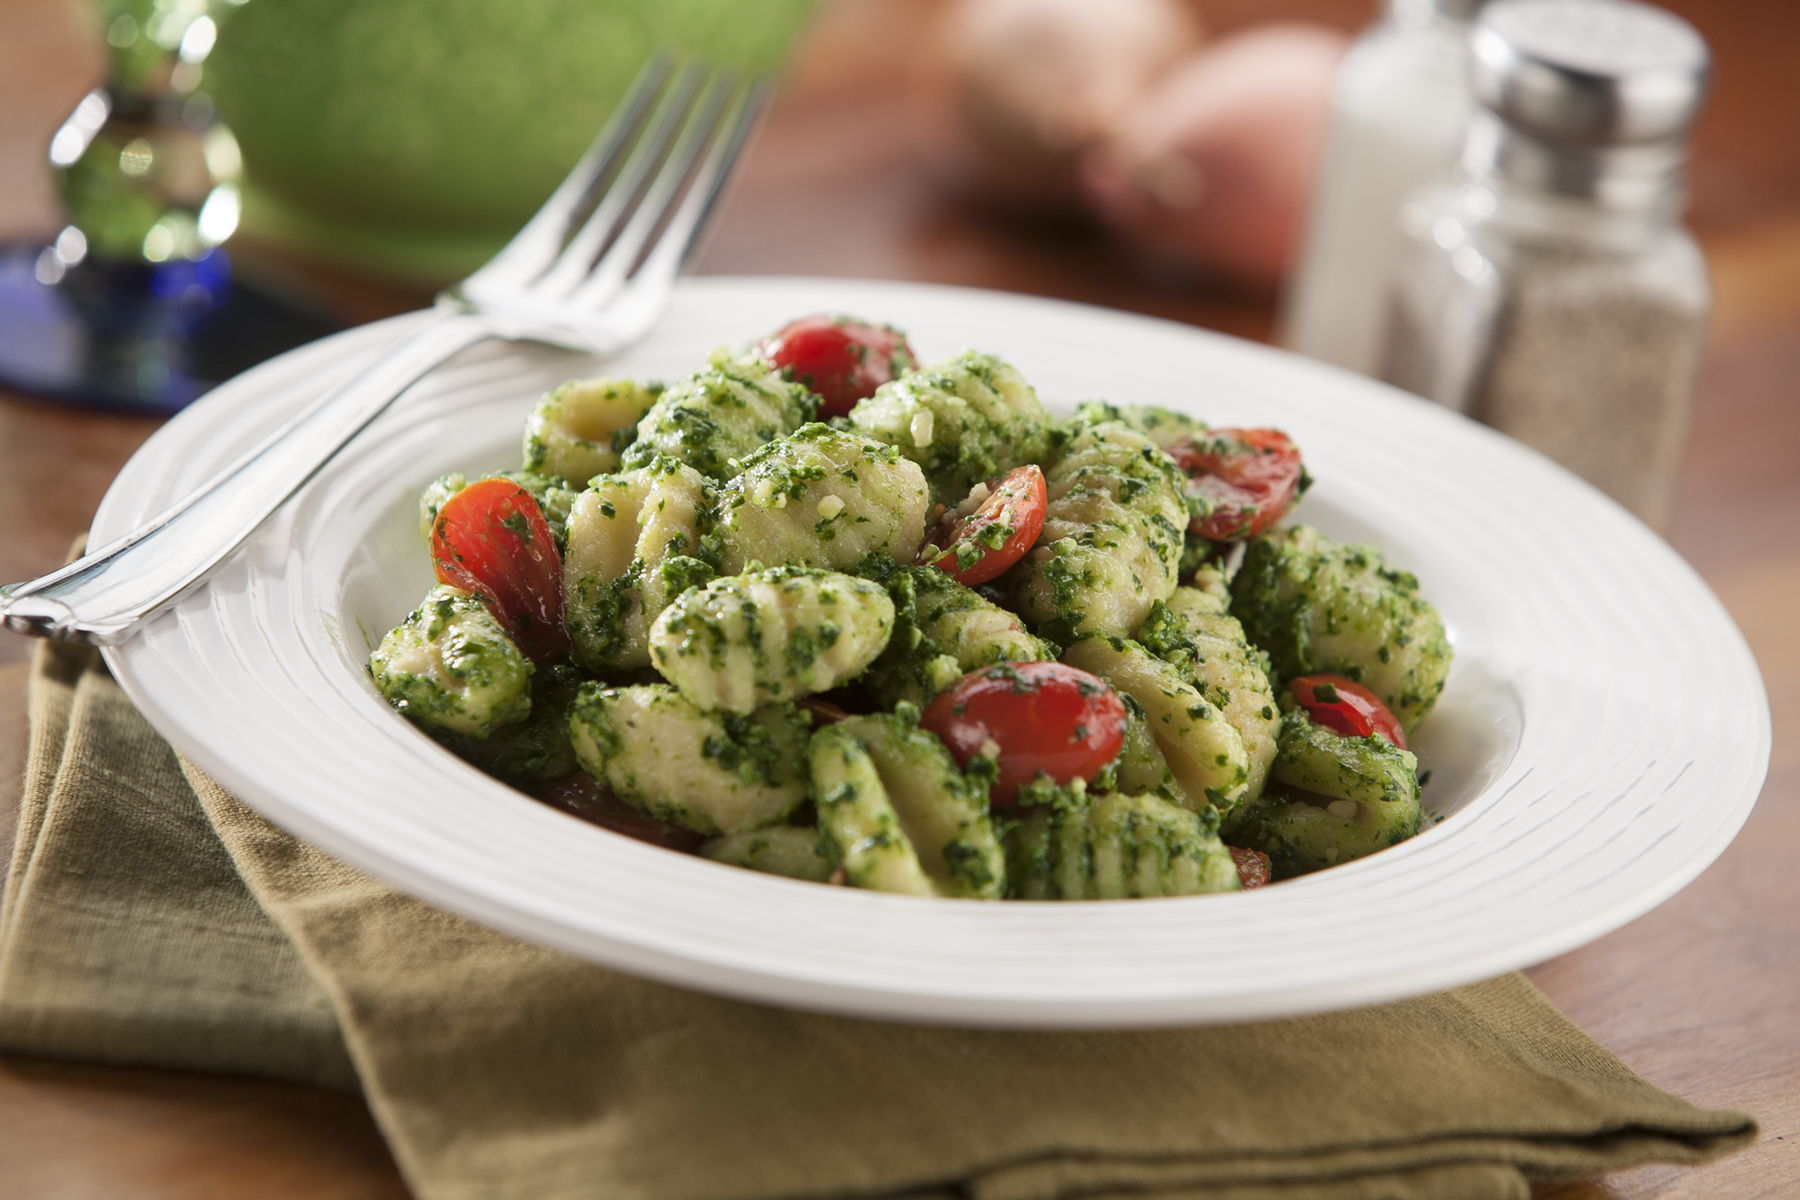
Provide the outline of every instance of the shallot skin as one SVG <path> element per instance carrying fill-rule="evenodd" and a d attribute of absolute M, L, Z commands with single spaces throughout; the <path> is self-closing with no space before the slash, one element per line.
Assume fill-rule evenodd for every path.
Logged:
<path fill-rule="evenodd" d="M 1303 24 L 1270 24 L 1223 38 L 1186 59 L 1129 109 L 1083 160 L 1083 185 L 1091 205 L 1122 239 L 1158 262 L 1258 291 L 1275 290 L 1296 258 L 1326 124 L 1332 78 L 1349 40 L 1335 30 Z"/>
<path fill-rule="evenodd" d="M 1174 0 L 961 0 L 948 14 L 941 31 L 943 57 L 950 69 L 950 92 L 963 142 L 964 176 L 989 198 L 1012 206 L 1047 211 L 1080 209 L 1079 162 L 1084 151 L 1111 130 L 1128 108 L 1201 41 L 1201 27 L 1187 4 Z"/>

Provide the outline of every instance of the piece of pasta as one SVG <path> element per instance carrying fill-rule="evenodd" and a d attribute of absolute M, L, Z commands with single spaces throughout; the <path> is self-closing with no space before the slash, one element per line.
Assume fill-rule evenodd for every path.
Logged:
<path fill-rule="evenodd" d="M 645 466 L 661 454 L 689 465 L 710 478 L 721 481 L 738 472 L 738 462 L 763 445 L 813 419 L 819 401 L 807 388 L 786 378 L 761 360 L 718 351 L 710 358 L 708 367 L 686 380 L 665 389 L 638 424 L 636 438 L 621 460 L 626 469 Z"/>
<path fill-rule="evenodd" d="M 1110 794 L 1093 797 L 1085 805 L 1034 808 L 1006 835 L 1007 871 L 1014 897 L 1032 900 L 1095 900 L 1204 894 L 1239 890 L 1240 881 L 1230 853 L 1219 837 L 1217 813 L 1210 809 L 1195 812 L 1151 795 Z"/>
<path fill-rule="evenodd" d="M 1418 581 L 1411 573 L 1388 568 L 1373 547 L 1335 543 L 1310 527 L 1298 526 L 1272 532 L 1248 542 L 1243 564 L 1232 583 L 1232 613 L 1240 618 L 1250 640 L 1268 652 L 1277 676 L 1283 682 L 1308 673 L 1340 674 L 1364 685 L 1388 706 L 1410 733 L 1434 706 L 1449 672 L 1453 652 L 1438 612 L 1419 595 Z"/>
<path fill-rule="evenodd" d="M 974 485 L 1025 463 L 1041 463 L 1048 453 L 1050 423 L 1031 385 L 1010 365 L 995 356 L 967 351 L 950 361 L 907 374 L 885 384 L 852 410 L 847 420 L 852 430 L 893 446 L 923 469 L 935 502 L 956 505 Z"/>
<path fill-rule="evenodd" d="M 1062 661 L 1102 678 L 1116 690 L 1131 697 L 1143 711 L 1146 726 L 1180 788 L 1184 804 L 1197 809 L 1210 805 L 1227 813 L 1242 800 L 1249 781 L 1249 758 L 1243 739 L 1221 708 L 1204 697 L 1176 667 L 1157 658 L 1136 642 L 1118 638 L 1086 637 L 1069 646 Z"/>
<path fill-rule="evenodd" d="M 653 622 L 675 596 L 711 577 L 713 568 L 701 558 L 703 526 L 713 503 L 711 484 L 693 468 L 664 456 L 637 470 L 597 478 L 577 499 L 571 511 L 563 571 L 565 622 L 576 662 L 593 671 L 631 669 L 650 665 L 649 632 Z"/>
<path fill-rule="evenodd" d="M 698 849 L 701 855 L 715 861 L 765 873 L 814 882 L 826 882 L 837 866 L 836 858 L 816 827 L 779 825 L 725 835 L 708 840 Z"/>
<path fill-rule="evenodd" d="M 428 727 L 472 738 L 485 738 L 501 725 L 525 719 L 530 712 L 532 666 L 484 603 L 466 591 L 440 584 L 373 650 L 368 664 L 376 687 L 396 710 Z"/>
<path fill-rule="evenodd" d="M 1225 831 L 1231 843 L 1268 853 L 1276 878 L 1285 878 L 1356 859 L 1415 836 L 1422 823 L 1416 756 L 1379 737 L 1347 738 L 1313 722 L 1303 710 L 1294 709 L 1284 716 L 1270 784 L 1261 799 L 1229 817 Z"/>
<path fill-rule="evenodd" d="M 1060 457 L 1046 473 L 1048 503 L 1045 524 L 1036 548 L 1007 575 L 1014 605 L 1035 627 L 1061 638 L 1090 633 L 1128 637 L 1158 600 L 1166 600 L 1177 586 L 1187 515 L 1181 470 L 1147 436 L 1119 420 L 1072 424 Z"/>
<path fill-rule="evenodd" d="M 843 866 L 846 882 L 857 887 L 915 895 L 999 899 L 1005 887 L 1003 850 L 988 813 L 986 782 L 964 774 L 935 735 L 917 727 L 915 712 L 854 717 L 823 728 L 814 733 L 808 757 L 820 828 Z"/>
<path fill-rule="evenodd" d="M 1177 667 L 1202 698 L 1218 707 L 1243 738 L 1248 760 L 1248 776 L 1243 799 L 1252 800 L 1261 794 L 1274 756 L 1281 717 L 1265 654 L 1249 643 L 1239 620 L 1223 610 L 1223 596 L 1183 585 L 1165 603 L 1155 606 L 1136 636 L 1148 651 Z"/>
<path fill-rule="evenodd" d="M 812 568 L 781 566 L 722 577 L 680 596 L 658 617 L 650 636 L 651 663 L 684 695 L 703 709 L 745 713 L 766 704 L 827 690 L 860 673 L 885 647 L 894 623 L 894 606 L 882 586 L 858 577 Z"/>
<path fill-rule="evenodd" d="M 812 422 L 753 453 L 742 462 L 742 471 L 725 485 L 720 497 L 718 531 L 722 572 L 735 574 L 753 561 L 846 570 L 871 553 L 910 560 L 923 540 L 928 497 L 922 470 L 895 448 L 862 436 Z"/>
<path fill-rule="evenodd" d="M 895 627 L 886 649 L 864 678 L 867 684 L 887 707 L 904 701 L 922 705 L 968 672 L 999 662 L 1054 660 L 1056 652 L 1028 631 L 1019 616 L 995 604 L 933 567 L 907 566 L 887 572 L 886 585 L 896 609 Z"/>
<path fill-rule="evenodd" d="M 1113 776 L 1108 790 L 1126 794 L 1152 794 L 1188 807 L 1188 801 L 1161 751 L 1142 705 L 1129 693 L 1120 691 L 1119 696 L 1127 712 L 1123 739 L 1119 754 L 1112 765 Z"/>
<path fill-rule="evenodd" d="M 806 800 L 807 792 L 806 752 L 811 729 L 809 719 L 792 705 L 772 705 L 745 715 L 703 711 L 666 684 L 608 687 L 592 682 L 583 684 L 570 710 L 570 741 L 581 767 L 623 800 L 653 818 L 709 835 L 728 834 L 779 824 Z"/>
<path fill-rule="evenodd" d="M 567 661 L 536 665 L 531 681 L 529 713 L 522 720 L 496 726 L 485 738 L 474 738 L 434 729 L 434 736 L 457 755 L 491 775 L 517 785 L 527 786 L 569 776 L 579 768 L 568 735 L 568 713 L 582 679 L 580 671 Z"/>
<path fill-rule="evenodd" d="M 663 390 L 660 384 L 643 384 L 627 379 L 572 379 L 551 390 L 536 403 L 523 434 L 522 458 L 525 471 L 558 477 L 579 489 L 595 476 L 619 470 L 622 454 L 637 437 L 637 427 Z"/>
<path fill-rule="evenodd" d="M 1089 401 L 1078 407 L 1078 417 L 1091 423 L 1109 420 L 1123 421 L 1146 435 L 1160 448 L 1165 449 L 1187 438 L 1204 437 L 1209 431 L 1209 426 L 1197 418 L 1182 412 L 1155 405 L 1116 405 L 1100 401 Z"/>

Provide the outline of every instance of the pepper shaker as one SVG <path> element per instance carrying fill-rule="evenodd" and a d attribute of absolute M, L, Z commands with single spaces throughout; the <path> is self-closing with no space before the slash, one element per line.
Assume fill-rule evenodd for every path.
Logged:
<path fill-rule="evenodd" d="M 1457 171 L 1413 194 L 1401 209 L 1401 248 L 1392 290 L 1383 374 L 1389 381 L 1460 410 L 1542 451 L 1602 489 L 1654 527 L 1663 527 L 1672 504 L 1710 298 L 1704 260 L 1680 220 L 1688 132 L 1704 98 L 1709 70 L 1706 46 L 1689 24 L 1661 9 L 1628 0 L 1495 0 L 1475 23 L 1470 40 L 1471 87 L 1477 103 Z"/>

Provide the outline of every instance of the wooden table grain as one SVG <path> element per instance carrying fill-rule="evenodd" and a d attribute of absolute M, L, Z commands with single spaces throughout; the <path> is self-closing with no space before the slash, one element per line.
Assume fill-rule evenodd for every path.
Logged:
<path fill-rule="evenodd" d="M 1720 64 L 1716 93 L 1699 134 L 1692 218 L 1711 262 L 1718 301 L 1671 538 L 1737 620 L 1765 673 L 1777 736 L 1768 782 L 1743 834 L 1701 878 L 1651 914 L 1529 974 L 1570 1017 L 1653 1082 L 1701 1105 L 1749 1109 L 1763 1133 L 1749 1149 L 1696 1171 L 1652 1166 L 1537 1189 L 1554 1200 L 1800 1196 L 1800 878 L 1792 864 L 1800 830 L 1800 400 L 1800 140 L 1792 137 L 1792 113 L 1800 110 L 1800 7 L 1749 0 L 1674 3 L 1707 34 Z M 1269 336 L 1269 299 L 1144 277 L 1100 235 L 1079 226 L 1014 221 L 962 200 L 943 151 L 942 85 L 927 56 L 883 52 L 918 35 L 925 18 L 913 0 L 840 0 L 816 21 L 700 266 L 704 272 L 821 274 L 923 279 L 1063 297 L 1142 311 L 1258 339 Z M 193 1200 L 404 1197 L 407 1193 L 363 1104 L 350 1096 L 247 1080 L 0 1057 L 0 1194 L 51 1200 L 121 1197 Z M 23 578 L 51 567 L 86 524 L 115 471 L 156 426 L 152 420 L 85 413 L 0 392 L 0 579 Z M 0 635 L 0 843 L 9 840 L 23 756 L 25 642 Z M 19 165 L 40 131 L 9 102 L 0 130 L 0 236 L 44 218 L 44 191 Z M 407 289 L 344 278 L 252 246 L 249 264 L 279 279 L 300 270 L 356 320 L 403 309 L 421 298 Z M 68 66 L 8 81 L 36 100 L 79 92 L 92 59 L 68 51 L 67 21 L 43 8 L 0 6 L 0 28 L 30 11 L 25 32 Z M 1215 31 L 1277 12 L 1354 27 L 1368 7 L 1350 0 L 1218 0 L 1202 5 Z"/>

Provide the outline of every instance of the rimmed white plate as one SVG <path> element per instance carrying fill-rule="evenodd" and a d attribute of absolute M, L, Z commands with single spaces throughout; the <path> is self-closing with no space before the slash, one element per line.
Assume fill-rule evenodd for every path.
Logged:
<path fill-rule="evenodd" d="M 1736 628 L 1694 572 L 1640 524 L 1558 467 L 1453 414 L 1374 383 L 1265 348 L 1150 319 L 1056 302 L 934 286 L 833 280 L 703 279 L 686 284 L 654 337 L 604 366 L 605 373 L 678 379 L 716 345 L 744 343 L 804 312 L 845 310 L 900 324 L 928 360 L 973 345 L 1013 360 L 1053 406 L 1092 397 L 1178 406 L 1219 424 L 1279 425 L 1296 437 L 1318 482 L 1298 515 L 1332 536 L 1377 543 L 1392 564 L 1414 570 L 1447 620 L 1458 657 L 1444 698 L 1417 738 L 1434 824 L 1414 840 L 1352 864 L 1247 894 L 1106 903 L 990 903 L 923 900 L 791 882 L 645 846 L 541 806 L 444 753 L 385 706 L 362 669 L 369 648 L 431 584 L 414 517 L 417 492 L 439 472 L 511 468 L 528 404 L 549 385 L 602 367 L 536 348 L 481 346 L 433 375 L 330 465 L 210 582 L 106 658 L 131 697 L 169 740 L 269 818 L 334 854 L 436 904 L 528 939 L 668 982 L 789 1005 L 890 1018 L 1003 1026 L 1120 1026 L 1265 1018 L 1389 1000 L 1477 980 L 1552 957 L 1622 925 L 1672 895 L 1719 854 L 1746 818 L 1766 772 L 1771 728 L 1759 673 Z M 96 518 L 94 537 L 105 542 L 190 488 L 403 329 L 408 317 L 350 332 L 286 355 L 220 388 L 161 430 L 122 471 Z"/>

